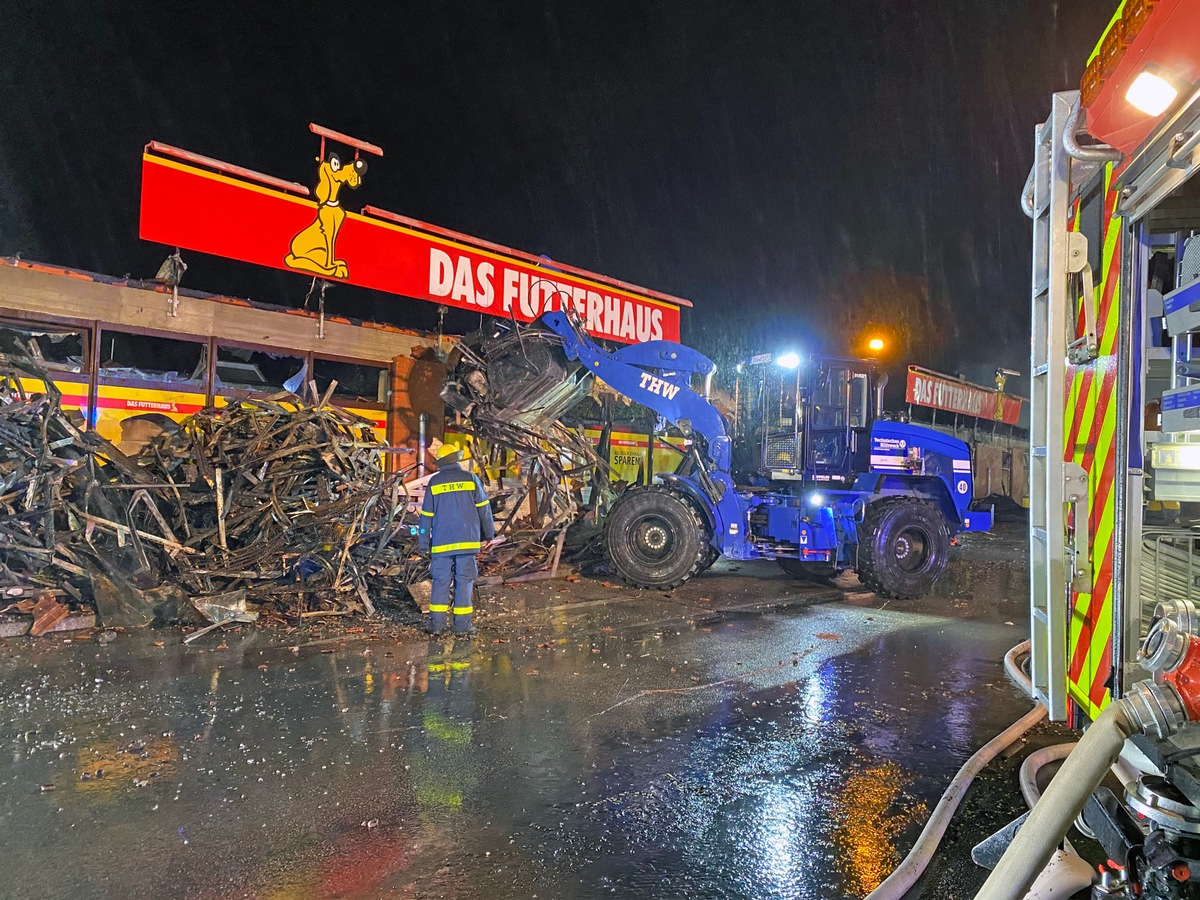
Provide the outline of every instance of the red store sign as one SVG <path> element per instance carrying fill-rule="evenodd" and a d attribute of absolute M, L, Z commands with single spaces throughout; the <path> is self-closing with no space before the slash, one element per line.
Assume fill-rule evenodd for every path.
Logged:
<path fill-rule="evenodd" d="M 343 164 L 336 154 L 325 155 L 318 167 L 318 186 L 312 193 L 305 187 L 153 143 L 143 155 L 140 236 L 146 240 L 496 316 L 528 322 L 548 311 L 573 306 L 591 335 L 628 343 L 679 339 L 680 308 L 689 302 L 422 223 L 368 205 L 359 213 L 344 209 L 367 175 L 366 161 L 356 158 Z"/>
<path fill-rule="evenodd" d="M 908 373 L 906 398 L 908 403 L 964 415 L 1016 425 L 1020 417 L 1022 399 L 910 366 Z"/>

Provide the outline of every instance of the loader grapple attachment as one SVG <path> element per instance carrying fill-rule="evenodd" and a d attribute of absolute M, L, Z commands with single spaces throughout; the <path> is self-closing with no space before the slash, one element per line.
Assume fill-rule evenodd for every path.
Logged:
<path fill-rule="evenodd" d="M 550 332 L 534 328 L 505 334 L 496 338 L 465 341 L 460 351 L 460 358 L 442 395 L 450 405 L 475 419 L 514 425 L 532 431 L 544 431 L 588 394 L 591 376 L 577 361 L 568 360 L 560 337 Z"/>

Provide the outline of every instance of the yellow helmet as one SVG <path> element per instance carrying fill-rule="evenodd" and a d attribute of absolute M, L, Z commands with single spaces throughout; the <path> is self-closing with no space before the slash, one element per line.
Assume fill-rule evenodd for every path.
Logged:
<path fill-rule="evenodd" d="M 456 443 L 444 443 L 438 447 L 435 453 L 435 458 L 440 461 L 444 460 L 451 456 L 458 455 L 461 459 L 461 449 Z"/>

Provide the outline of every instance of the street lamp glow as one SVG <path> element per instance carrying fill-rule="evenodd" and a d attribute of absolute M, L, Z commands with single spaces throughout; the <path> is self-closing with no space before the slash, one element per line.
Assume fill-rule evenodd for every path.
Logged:
<path fill-rule="evenodd" d="M 871 351 L 881 351 L 884 347 L 884 341 L 879 337 L 869 339 L 868 346 Z"/>
<path fill-rule="evenodd" d="M 1127 90 L 1125 97 L 1128 102 L 1141 112 L 1151 116 L 1158 116 L 1165 112 L 1174 102 L 1178 94 L 1178 90 L 1170 81 L 1153 71 L 1154 67 L 1150 67 L 1138 74 Z"/>
<path fill-rule="evenodd" d="M 800 356 L 795 352 L 787 352 L 776 357 L 775 362 L 778 366 L 787 369 L 795 369 L 801 364 Z"/>

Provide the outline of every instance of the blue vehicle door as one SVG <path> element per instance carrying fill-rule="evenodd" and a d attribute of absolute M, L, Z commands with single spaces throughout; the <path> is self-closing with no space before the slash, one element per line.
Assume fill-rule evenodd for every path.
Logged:
<path fill-rule="evenodd" d="M 871 396 L 870 379 L 866 371 L 857 371 L 844 360 L 822 360 L 817 365 L 810 381 L 805 405 L 808 420 L 805 426 L 806 468 L 812 480 L 822 482 L 851 480 L 856 472 L 865 471 L 869 468 L 870 452 Z"/>

